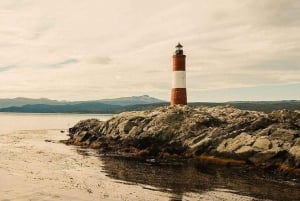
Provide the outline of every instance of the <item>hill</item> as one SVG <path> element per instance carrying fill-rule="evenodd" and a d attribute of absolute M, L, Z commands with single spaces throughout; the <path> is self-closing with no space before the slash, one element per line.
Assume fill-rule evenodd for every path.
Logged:
<path fill-rule="evenodd" d="M 26 105 L 34 104 L 38 104 L 55 105 L 62 105 L 68 103 L 65 101 L 61 101 L 46 99 L 47 98 L 33 99 L 29 98 L 17 97 L 18 98 L 8 99 L 0 99 L 0 108 L 14 107 L 18 107 Z"/>
<path fill-rule="evenodd" d="M 167 106 L 170 104 L 167 102 L 147 96 L 135 96 L 131 97 L 126 97 L 114 99 L 107 99 L 92 101 L 86 101 L 70 102 L 58 101 L 46 99 L 31 99 L 39 104 L 28 104 L 20 106 L 15 106 L 3 108 L 0 107 L 0 112 L 10 112 L 33 113 L 88 113 L 117 114 L 122 112 L 131 111 L 139 111 L 152 109 L 163 106 Z M 290 110 L 300 110 L 300 101 L 293 100 L 289 101 L 239 101 L 218 103 L 208 102 L 197 102 L 189 103 L 190 106 L 206 106 L 210 107 L 230 105 L 239 109 L 245 110 L 260 111 L 268 113 L 275 110 L 287 109 Z M 30 99 L 25 99 L 30 102 Z M 45 104 L 44 102 L 49 103 Z"/>
<path fill-rule="evenodd" d="M 165 102 L 165 101 L 151 97 L 147 95 L 142 95 L 144 96 L 140 96 L 124 97 L 112 99 L 105 99 L 98 101 L 100 102 L 113 105 L 126 106 L 133 105 L 148 104 L 161 103 Z"/>
<path fill-rule="evenodd" d="M 90 102 L 86 103 L 71 104 L 61 105 L 47 105 L 45 104 L 27 105 L 19 107 L 14 107 L 4 108 L 0 109 L 0 112 L 9 112 L 30 113 L 100 113 L 105 114 L 112 113 L 112 111 L 121 109 L 122 106 L 112 105 L 101 103 L 93 103 Z"/>
<path fill-rule="evenodd" d="M 122 98 L 108 99 L 95 100 L 85 101 L 60 101 L 43 98 L 37 99 L 25 98 L 21 97 L 10 99 L 0 99 L 0 109 L 3 108 L 12 108 L 10 109 L 5 109 L 8 111 L 13 110 L 18 111 L 17 107 L 20 107 L 19 111 L 20 110 L 26 110 L 30 108 L 32 108 L 32 106 L 27 106 L 25 105 L 39 105 L 40 109 L 43 104 L 45 109 L 47 104 L 49 107 L 55 105 L 59 107 L 56 108 L 62 108 L 57 105 L 66 105 L 64 106 L 70 108 L 70 105 L 75 105 L 82 104 L 87 106 L 88 108 L 92 104 L 100 104 L 98 105 L 105 104 L 110 105 L 125 106 L 145 104 L 149 104 L 165 102 L 165 101 L 151 97 L 147 95 L 142 95 L 144 96 L 121 97 Z M 25 109 L 21 106 L 26 106 Z M 53 108 L 55 107 L 50 107 Z"/>

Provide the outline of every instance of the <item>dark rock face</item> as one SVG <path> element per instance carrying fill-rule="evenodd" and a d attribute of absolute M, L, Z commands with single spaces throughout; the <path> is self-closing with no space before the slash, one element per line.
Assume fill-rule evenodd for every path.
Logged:
<path fill-rule="evenodd" d="M 102 152 L 119 153 L 128 153 L 140 156 L 163 157 L 183 157 L 210 158 L 212 157 L 261 165 L 283 167 L 300 170 L 300 113 L 296 111 L 280 110 L 268 114 L 261 112 L 241 110 L 228 106 L 206 107 L 171 106 L 173 107 L 163 107 L 148 111 L 132 112 L 127 112 L 120 114 L 105 122 L 93 119 L 81 121 L 73 127 L 69 129 L 70 137 L 67 143 L 79 145 L 83 145 L 98 149 Z"/>

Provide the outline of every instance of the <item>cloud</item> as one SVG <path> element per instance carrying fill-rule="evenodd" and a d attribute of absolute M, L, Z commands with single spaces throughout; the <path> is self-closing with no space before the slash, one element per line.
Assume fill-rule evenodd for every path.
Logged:
<path fill-rule="evenodd" d="M 45 67 L 52 68 L 60 68 L 64 66 L 73 64 L 78 63 L 79 63 L 79 60 L 75 59 L 71 58 L 73 59 L 67 59 L 57 63 L 55 63 L 44 65 Z"/>
<path fill-rule="evenodd" d="M 139 0 L 110 1 L 98 0 L 83 1 L 79 0 L 42 1 L 28 0 L 2 0 L 0 4 L 0 72 L 0 96 L 5 97 L 24 96 L 72 99 L 94 99 L 143 94 L 155 95 L 159 98 L 168 100 L 171 86 L 172 56 L 176 42 L 182 42 L 187 56 L 187 77 L 188 86 L 191 90 L 189 96 L 196 100 L 203 98 L 197 91 L 214 90 L 221 90 L 230 88 L 286 85 L 300 82 L 299 72 L 300 44 L 300 2 L 296 0 L 266 0 L 257 2 L 250 0 L 241 1 L 237 0 L 217 1 L 192 0 L 188 1 L 176 0 L 153 1 Z M 7 66 L 16 66 L 7 70 Z"/>
<path fill-rule="evenodd" d="M 300 25 L 300 21 L 299 17 L 300 13 L 300 2 L 297 0 L 279 0 L 275 1 L 269 0 L 266 0 L 258 2 L 250 1 L 245 1 L 248 3 L 244 4 L 248 7 L 248 10 L 249 14 L 254 14 L 256 20 L 255 22 L 260 25 L 267 26 L 291 26 Z"/>
<path fill-rule="evenodd" d="M 94 57 L 87 59 L 89 63 L 96 64 L 108 64 L 112 62 L 112 59 L 108 57 L 104 57 L 98 56 L 99 57 Z"/>
<path fill-rule="evenodd" d="M 0 66 L 0 72 L 2 72 L 7 71 L 16 67 L 17 66 L 12 65 L 10 66 Z"/>
<path fill-rule="evenodd" d="M 272 85 L 261 85 L 253 87 L 242 87 L 230 88 L 211 90 L 207 90 L 189 89 L 187 93 L 191 96 L 190 99 L 195 100 L 199 100 L 199 96 L 201 97 L 201 101 L 205 101 L 210 102 L 213 100 L 217 102 L 222 102 L 230 100 L 231 101 L 238 101 L 242 100 L 247 101 L 254 101 L 261 100 L 259 101 L 282 100 L 299 100 L 300 96 L 298 92 L 299 91 L 300 83 L 294 84 Z M 198 97 L 194 95 L 197 93 Z"/>
<path fill-rule="evenodd" d="M 295 72 L 296 71 L 300 71 L 300 61 L 295 58 L 284 58 L 278 59 L 274 58 L 274 59 L 261 62 L 251 66 L 249 66 L 249 68 L 258 70 L 273 71 L 282 71 L 287 72 L 291 71 Z"/>

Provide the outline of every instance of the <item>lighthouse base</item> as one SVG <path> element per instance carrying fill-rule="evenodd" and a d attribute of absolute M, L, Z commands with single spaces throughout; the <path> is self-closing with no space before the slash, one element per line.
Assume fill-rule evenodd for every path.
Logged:
<path fill-rule="evenodd" d="M 186 88 L 172 88 L 171 95 L 171 105 L 187 105 L 187 97 Z"/>

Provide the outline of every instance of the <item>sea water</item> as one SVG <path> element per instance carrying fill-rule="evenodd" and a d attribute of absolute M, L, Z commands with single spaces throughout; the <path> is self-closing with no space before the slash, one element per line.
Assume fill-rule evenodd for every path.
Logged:
<path fill-rule="evenodd" d="M 52 114 L 46 113 L 0 113 L 0 134 L 11 132 L 19 130 L 35 130 L 56 129 L 60 129 L 64 130 L 69 128 L 73 126 L 81 120 L 95 118 L 99 119 L 104 121 L 114 116 L 110 114 L 70 114 L 50 113 Z"/>

